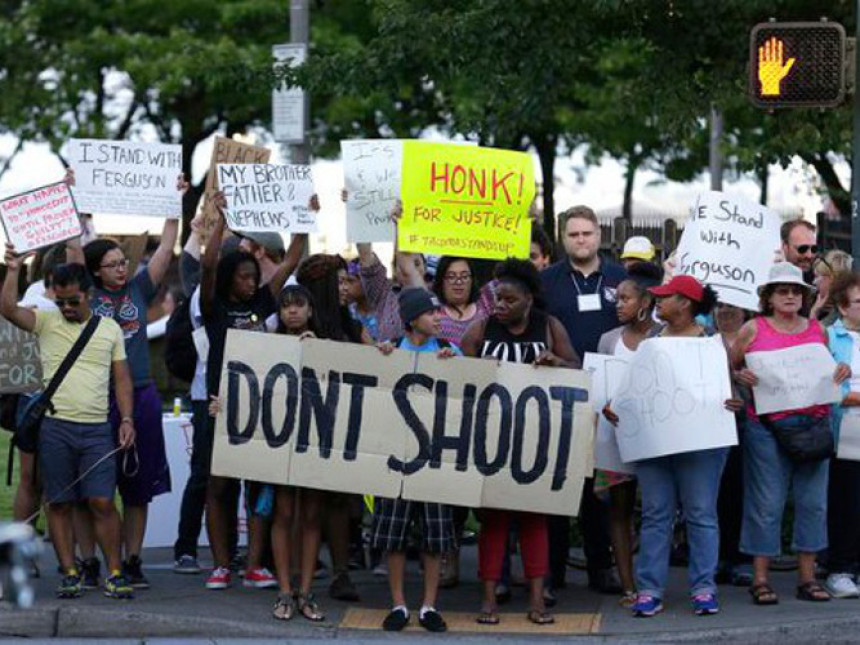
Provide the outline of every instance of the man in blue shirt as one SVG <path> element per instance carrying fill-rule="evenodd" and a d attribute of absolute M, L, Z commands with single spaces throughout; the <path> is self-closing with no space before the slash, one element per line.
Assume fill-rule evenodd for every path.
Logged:
<path fill-rule="evenodd" d="M 560 320 L 565 327 L 574 348 L 581 358 L 585 352 L 595 352 L 601 335 L 619 325 L 616 310 L 616 288 L 627 276 L 622 266 L 601 259 L 598 254 L 600 243 L 600 225 L 592 209 L 586 206 L 576 206 L 560 214 L 559 223 L 565 257 L 541 273 L 544 296 L 547 303 L 546 311 Z M 593 491 L 593 479 L 588 478 L 585 483 L 579 517 L 581 521 L 589 582 L 589 587 L 603 593 L 621 593 L 621 588 L 612 566 L 607 505 L 596 498 Z M 551 588 L 559 588 L 564 586 L 569 530 L 569 518 L 561 516 L 549 516 Z"/>

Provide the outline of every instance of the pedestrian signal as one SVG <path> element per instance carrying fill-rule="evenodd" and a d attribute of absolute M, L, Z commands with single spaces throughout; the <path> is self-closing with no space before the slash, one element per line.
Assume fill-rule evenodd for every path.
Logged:
<path fill-rule="evenodd" d="M 845 92 L 845 48 L 846 38 L 844 29 L 839 23 L 821 22 L 797 22 L 793 23 L 760 23 L 752 29 L 750 41 L 750 73 L 749 77 L 750 97 L 756 106 L 768 108 L 811 107 L 835 107 L 843 101 Z"/>

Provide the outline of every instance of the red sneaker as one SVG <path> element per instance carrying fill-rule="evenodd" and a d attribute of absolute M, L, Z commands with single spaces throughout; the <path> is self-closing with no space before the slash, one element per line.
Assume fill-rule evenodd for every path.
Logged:
<path fill-rule="evenodd" d="M 279 586 L 275 577 L 267 568 L 258 568 L 254 569 L 249 569 L 245 572 L 243 584 L 245 587 L 262 588 L 270 588 Z"/>
<path fill-rule="evenodd" d="M 217 567 L 210 574 L 206 582 L 206 588 L 214 590 L 227 589 L 231 584 L 231 574 L 230 570 L 224 567 Z"/>

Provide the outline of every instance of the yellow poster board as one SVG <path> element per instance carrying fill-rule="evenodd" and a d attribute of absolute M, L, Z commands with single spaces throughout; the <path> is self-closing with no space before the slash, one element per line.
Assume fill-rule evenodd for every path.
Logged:
<path fill-rule="evenodd" d="M 403 145 L 403 163 L 401 187 L 403 214 L 398 227 L 399 248 L 405 251 L 488 259 L 503 259 L 509 257 L 527 258 L 529 253 L 531 224 L 529 208 L 535 194 L 533 161 L 527 153 L 506 150 L 419 141 L 405 141 Z"/>

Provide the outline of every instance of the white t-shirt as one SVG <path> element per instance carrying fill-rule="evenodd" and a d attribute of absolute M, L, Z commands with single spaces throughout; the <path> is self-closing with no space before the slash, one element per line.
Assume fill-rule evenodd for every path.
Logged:
<path fill-rule="evenodd" d="M 27 308 L 34 308 L 45 311 L 56 310 L 58 306 L 50 299 L 45 297 L 46 288 L 43 280 L 40 280 L 30 285 L 26 291 L 22 299 L 19 303 L 19 306 Z"/>

